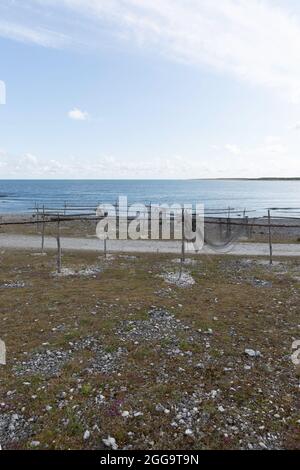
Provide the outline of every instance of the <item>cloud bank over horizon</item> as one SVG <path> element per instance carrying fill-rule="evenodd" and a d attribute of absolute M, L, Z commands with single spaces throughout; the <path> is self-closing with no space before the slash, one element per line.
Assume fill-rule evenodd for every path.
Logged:
<path fill-rule="evenodd" d="M 24 178 L 59 179 L 71 178 L 78 179 L 167 179 L 222 178 L 229 178 L 242 177 L 246 178 L 277 177 L 288 177 L 299 176 L 298 169 L 298 158 L 288 157 L 289 150 L 279 138 L 272 136 L 268 136 L 257 147 L 240 149 L 236 151 L 235 146 L 225 145 L 224 150 L 231 154 L 233 158 L 225 169 L 222 163 L 224 159 L 222 148 L 214 148 L 214 156 L 208 160 L 201 158 L 197 161 L 178 155 L 160 158 L 154 157 L 146 161 L 125 160 L 121 157 L 103 156 L 95 158 L 86 158 L 82 159 L 75 156 L 62 161 L 56 158 L 46 159 L 29 153 L 19 156 L 10 154 L 0 149 L 0 174 L 5 173 L 7 178 L 14 179 Z M 268 172 L 262 164 L 263 160 L 267 163 Z"/>

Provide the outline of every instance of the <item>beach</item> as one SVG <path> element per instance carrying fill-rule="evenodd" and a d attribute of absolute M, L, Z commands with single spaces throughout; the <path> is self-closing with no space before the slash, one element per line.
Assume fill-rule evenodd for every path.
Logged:
<path fill-rule="evenodd" d="M 268 243 L 269 233 L 269 225 L 267 217 L 250 218 L 239 218 L 231 217 L 228 221 L 228 217 L 209 217 L 205 216 L 204 222 L 205 234 L 208 242 L 219 243 L 231 237 L 238 242 Z M 0 233 L 32 235 L 42 232 L 42 214 L 37 218 L 36 213 L 29 214 L 25 213 L 0 214 Z M 276 218 L 271 218 L 271 234 L 273 243 L 283 243 L 296 244 L 300 242 L 300 219 L 294 218 Z M 96 229 L 98 220 L 92 220 L 97 217 L 92 215 L 87 217 L 83 214 L 74 221 L 72 215 L 69 216 L 71 220 L 64 220 L 68 217 L 61 216 L 60 228 L 62 236 L 71 237 L 84 237 L 91 238 L 96 236 Z M 46 223 L 45 233 L 56 237 L 57 229 L 55 221 L 57 217 L 54 213 L 53 216 L 45 217 Z M 149 224 L 149 238 L 151 235 L 151 224 Z"/>

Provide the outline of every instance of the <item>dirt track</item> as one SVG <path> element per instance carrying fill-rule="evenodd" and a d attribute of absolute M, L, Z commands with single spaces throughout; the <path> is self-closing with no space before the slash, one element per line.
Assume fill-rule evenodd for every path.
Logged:
<path fill-rule="evenodd" d="M 152 253 L 158 252 L 165 253 L 181 253 L 181 241 L 155 241 L 109 240 L 107 243 L 107 249 L 111 252 L 129 252 Z M 269 256 L 269 246 L 265 243 L 238 243 L 228 247 L 217 251 L 205 246 L 198 254 L 224 254 L 253 256 Z M 34 236 L 6 234 L 0 234 L 0 249 L 26 249 L 41 250 L 41 236 Z M 87 251 L 103 251 L 103 241 L 96 238 L 73 238 L 61 237 L 62 248 L 66 250 Z M 273 256 L 286 256 L 295 257 L 300 256 L 300 244 L 273 244 Z M 45 237 L 45 250 L 51 250 L 56 249 L 56 241 L 54 237 Z M 189 251 L 188 245 L 186 250 Z"/>

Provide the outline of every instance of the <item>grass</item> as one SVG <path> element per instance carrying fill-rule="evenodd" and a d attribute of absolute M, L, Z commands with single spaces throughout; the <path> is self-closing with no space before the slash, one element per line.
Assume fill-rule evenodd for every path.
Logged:
<path fill-rule="evenodd" d="M 259 435 L 261 426 L 270 433 L 276 433 L 281 448 L 299 448 L 297 369 L 289 359 L 292 341 L 299 338 L 299 283 L 293 275 L 299 272 L 299 260 L 282 260 L 282 267 L 272 269 L 255 264 L 245 268 L 237 258 L 201 257 L 195 266 L 187 266 L 197 283 L 189 289 L 173 288 L 166 292 L 167 285 L 159 275 L 164 270 L 176 267 L 169 255 L 138 255 L 136 260 L 116 257 L 109 261 L 90 253 L 64 253 L 63 265 L 72 268 L 99 264 L 105 268 L 94 277 L 54 277 L 50 274 L 55 270 L 55 255 L 51 253 L 42 258 L 32 256 L 32 252 L 5 251 L 0 254 L 0 284 L 9 281 L 23 281 L 26 287 L 15 289 L 0 288 L 0 311 L 1 339 L 5 340 L 7 348 L 7 367 L 1 366 L 0 387 L 0 403 L 6 403 L 1 413 L 17 413 L 30 422 L 30 433 L 6 444 L 6 448 L 29 448 L 32 440 L 40 441 L 40 448 L 62 449 L 101 448 L 102 439 L 110 435 L 115 437 L 120 447 L 148 449 L 240 448 L 255 440 L 253 436 L 247 437 L 239 418 L 240 413 L 250 429 L 255 429 Z M 113 356 L 120 347 L 126 350 L 117 370 L 111 373 L 92 373 L 89 369 L 94 352 L 88 349 L 76 350 L 55 377 L 41 374 L 16 375 L 13 368 L 43 349 L 70 349 L 72 344 L 91 336 L 100 340 L 104 353 Z M 170 311 L 187 329 L 178 330 L 176 346 L 182 353 L 169 355 L 165 352 L 174 346 L 170 339 L 133 342 L 115 334 L 124 320 L 148 321 L 147 312 L 154 306 Z M 192 438 L 185 436 L 184 429 L 174 429 L 171 425 L 181 401 L 196 392 L 200 393 L 202 429 Z M 245 357 L 244 350 L 249 347 L 261 352 L 262 358 L 253 363 Z M 228 411 L 223 415 L 218 412 L 218 401 L 210 399 L 211 390 L 219 390 L 220 401 Z M 253 277 L 273 282 L 271 288 L 253 286 Z M 159 403 L 170 409 L 170 415 L 155 411 Z M 227 426 L 228 418 L 236 421 L 237 433 Z M 90 439 L 83 441 L 83 434 L 86 429 L 92 430 Z M 132 413 L 129 419 L 122 418 L 122 409 Z M 203 361 L 204 369 L 194 367 Z M 96 399 L 101 395 L 105 397 L 103 402 Z M 134 417 L 136 410 L 144 415 Z M 250 363 L 251 371 L 243 368 Z M 212 335 L 207 334 L 208 329 L 213 331 Z"/>

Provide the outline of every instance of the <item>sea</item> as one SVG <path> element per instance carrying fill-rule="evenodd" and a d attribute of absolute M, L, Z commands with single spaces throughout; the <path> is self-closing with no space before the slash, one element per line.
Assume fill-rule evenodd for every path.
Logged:
<path fill-rule="evenodd" d="M 37 205 L 55 209 L 63 207 L 65 203 L 70 207 L 96 207 L 100 204 L 107 203 L 115 203 L 119 196 L 127 196 L 129 203 L 162 204 L 204 204 L 206 214 L 214 216 L 221 216 L 228 213 L 230 207 L 230 215 L 242 216 L 245 210 L 249 217 L 265 216 L 269 208 L 273 209 L 271 215 L 300 217 L 300 180 L 157 180 L 0 180 L 0 215 L 10 213 L 14 214 L 32 212 Z"/>

